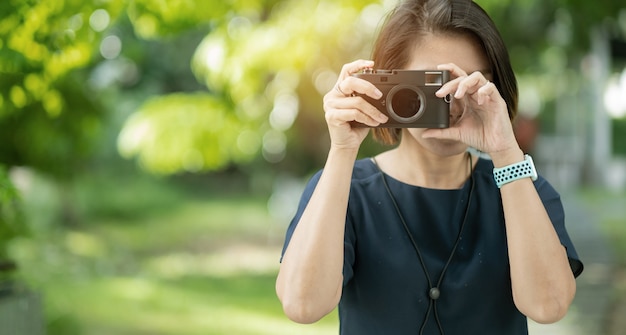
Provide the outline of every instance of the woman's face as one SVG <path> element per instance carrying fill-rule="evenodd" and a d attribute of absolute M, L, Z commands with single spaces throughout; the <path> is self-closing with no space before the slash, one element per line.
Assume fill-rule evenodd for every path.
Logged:
<path fill-rule="evenodd" d="M 478 39 L 468 34 L 430 34 L 423 37 L 414 49 L 413 56 L 406 69 L 413 70 L 434 70 L 441 64 L 454 63 L 468 74 L 478 71 L 482 72 L 489 81 L 492 77 L 490 66 L 482 46 Z M 467 145 L 460 142 L 429 139 L 422 139 L 421 134 L 424 130 L 423 128 L 408 128 L 403 130 L 402 142 L 409 141 L 434 153 L 445 156 L 461 153 L 467 149 Z M 452 100 L 450 108 L 450 126 L 454 125 L 463 116 L 465 105 L 462 100 Z"/>

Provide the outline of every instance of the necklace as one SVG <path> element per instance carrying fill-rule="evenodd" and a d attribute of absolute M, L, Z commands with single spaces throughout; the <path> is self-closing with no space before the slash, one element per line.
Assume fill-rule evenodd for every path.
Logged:
<path fill-rule="evenodd" d="M 372 158 L 373 163 L 378 169 L 381 175 L 382 180 L 386 190 L 393 204 L 399 218 L 409 238 L 418 258 L 426 277 L 429 289 L 428 293 L 429 301 L 429 305 L 425 316 L 421 326 L 419 334 L 422 335 L 430 315 L 431 311 L 433 312 L 440 334 L 444 335 L 444 331 L 437 312 L 437 299 L 441 296 L 440 286 L 449 265 L 453 257 L 462 238 L 462 234 L 468 215 L 474 188 L 473 167 L 473 162 L 472 155 L 468 152 L 470 173 L 469 177 L 471 183 L 467 201 L 463 217 L 456 240 L 435 286 L 427 269 L 419 247 L 409 228 L 389 187 L 386 180 L 385 175 L 376 162 L 375 158 Z"/>

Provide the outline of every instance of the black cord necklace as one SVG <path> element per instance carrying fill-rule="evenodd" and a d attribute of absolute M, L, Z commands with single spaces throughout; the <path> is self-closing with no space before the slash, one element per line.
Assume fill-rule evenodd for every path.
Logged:
<path fill-rule="evenodd" d="M 462 234 L 468 215 L 474 188 L 473 167 L 473 162 L 472 155 L 468 153 L 469 158 L 470 176 L 470 189 L 466 206 L 462 222 L 455 242 L 450 254 L 438 279 L 436 285 L 433 285 L 430 275 L 427 269 L 420 250 L 412 234 L 409 229 L 407 224 L 388 185 L 384 174 L 373 157 L 372 160 L 379 171 L 384 185 L 404 228 L 415 250 L 421 266 L 425 274 L 428 284 L 429 289 L 428 294 L 429 298 L 429 304 L 427 312 L 420 328 L 419 334 L 422 335 L 432 310 L 434 314 L 440 334 L 444 335 L 444 331 L 437 312 L 437 307 L 436 303 L 441 294 L 440 287 L 445 273 L 454 255 L 461 240 Z"/>

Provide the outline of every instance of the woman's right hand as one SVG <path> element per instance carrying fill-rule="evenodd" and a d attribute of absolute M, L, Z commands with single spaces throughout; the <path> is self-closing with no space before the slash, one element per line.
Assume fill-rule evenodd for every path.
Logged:
<path fill-rule="evenodd" d="M 366 60 L 358 60 L 351 63 L 345 64 L 342 69 L 336 84 L 324 97 L 324 104 L 325 116 L 331 139 L 331 147 L 346 149 L 358 149 L 369 132 L 369 128 L 387 122 L 388 117 L 357 94 L 366 95 L 374 99 L 380 99 L 383 95 L 374 84 L 351 75 L 373 67 L 375 62 Z M 369 127 L 355 127 L 351 125 L 353 121 L 361 123 Z"/>

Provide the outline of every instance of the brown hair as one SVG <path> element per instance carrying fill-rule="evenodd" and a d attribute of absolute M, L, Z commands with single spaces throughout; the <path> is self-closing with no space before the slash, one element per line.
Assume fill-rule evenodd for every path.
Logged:
<path fill-rule="evenodd" d="M 457 34 L 469 34 L 477 38 L 481 43 L 486 54 L 493 76 L 493 82 L 500 92 L 507 105 L 509 117 L 512 121 L 517 113 L 518 92 L 516 79 L 511 66 L 507 49 L 494 23 L 485 11 L 478 5 L 470 0 L 402 0 L 394 10 L 389 13 L 374 45 L 372 58 L 375 62 L 377 68 L 384 69 L 403 69 L 409 64 L 415 46 L 421 36 L 430 33 Z M 374 128 L 374 137 L 377 141 L 387 144 L 395 144 L 399 141 L 401 130 L 392 128 Z"/>

